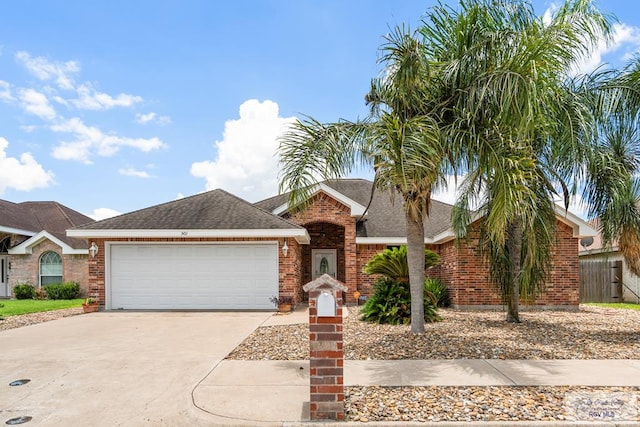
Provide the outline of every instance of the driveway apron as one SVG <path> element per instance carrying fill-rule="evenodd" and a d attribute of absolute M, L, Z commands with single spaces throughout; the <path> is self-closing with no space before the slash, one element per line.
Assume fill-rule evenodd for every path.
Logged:
<path fill-rule="evenodd" d="M 94 426 L 143 425 L 206 425 L 208 417 L 192 404 L 192 391 L 224 357 L 272 314 L 264 312 L 103 312 L 76 316 L 16 329 L 0 332 L 0 423 L 21 416 L 34 417 L 31 424 L 45 426 L 90 425 Z M 17 379 L 31 379 L 23 386 L 8 386 Z"/>

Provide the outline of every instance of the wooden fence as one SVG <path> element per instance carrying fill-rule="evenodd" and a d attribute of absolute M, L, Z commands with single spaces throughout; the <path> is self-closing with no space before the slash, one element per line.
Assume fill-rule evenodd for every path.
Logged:
<path fill-rule="evenodd" d="M 622 286 L 622 276 L 623 272 L 622 261 L 612 261 L 580 260 L 580 294 L 581 302 L 622 302 L 623 293 Z"/>

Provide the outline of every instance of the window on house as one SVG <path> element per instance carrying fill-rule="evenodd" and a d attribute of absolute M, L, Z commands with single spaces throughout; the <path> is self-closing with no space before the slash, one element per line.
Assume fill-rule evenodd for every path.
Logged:
<path fill-rule="evenodd" d="M 62 259 L 60 255 L 52 251 L 48 251 L 43 254 L 40 259 L 40 286 L 45 286 L 54 283 L 62 283 Z"/>

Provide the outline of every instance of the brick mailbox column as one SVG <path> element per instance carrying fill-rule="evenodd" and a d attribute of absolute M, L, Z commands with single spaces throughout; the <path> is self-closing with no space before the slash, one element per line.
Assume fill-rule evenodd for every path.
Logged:
<path fill-rule="evenodd" d="M 309 295 L 309 328 L 310 350 L 310 420 L 344 420 L 344 392 L 343 369 L 344 363 L 342 317 L 342 292 L 346 292 L 347 287 L 326 273 L 315 280 L 306 284 L 303 288 Z"/>

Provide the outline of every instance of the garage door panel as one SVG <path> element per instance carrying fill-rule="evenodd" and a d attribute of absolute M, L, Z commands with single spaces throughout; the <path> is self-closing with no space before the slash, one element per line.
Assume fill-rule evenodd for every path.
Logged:
<path fill-rule="evenodd" d="M 240 244 L 226 245 L 190 244 L 141 244 L 127 245 L 113 244 L 110 248 L 110 280 L 109 284 L 110 306 L 114 309 L 273 309 L 269 298 L 278 293 L 277 244 Z"/>

